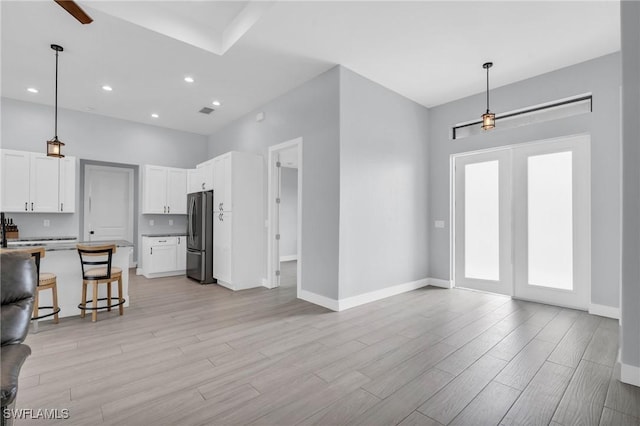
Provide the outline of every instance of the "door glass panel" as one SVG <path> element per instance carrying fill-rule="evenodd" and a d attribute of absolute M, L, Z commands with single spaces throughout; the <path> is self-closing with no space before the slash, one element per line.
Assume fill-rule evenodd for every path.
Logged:
<path fill-rule="evenodd" d="M 499 186 L 499 161 L 491 161 L 469 164 L 465 165 L 465 208 L 464 212 L 465 230 L 465 260 L 464 264 L 465 272 L 465 277 L 477 279 L 499 281 Z"/>
<path fill-rule="evenodd" d="M 572 195 L 572 152 L 569 151 L 528 157 L 528 199 L 527 203 L 528 223 L 528 284 L 568 290 L 573 290 L 573 226 Z"/>

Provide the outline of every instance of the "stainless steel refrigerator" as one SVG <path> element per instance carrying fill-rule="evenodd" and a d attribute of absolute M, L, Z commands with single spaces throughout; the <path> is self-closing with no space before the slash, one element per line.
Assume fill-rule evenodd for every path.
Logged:
<path fill-rule="evenodd" d="M 188 194 L 187 205 L 188 220 L 187 235 L 187 276 L 203 284 L 216 282 L 213 276 L 213 191 L 205 191 L 196 193 Z"/>

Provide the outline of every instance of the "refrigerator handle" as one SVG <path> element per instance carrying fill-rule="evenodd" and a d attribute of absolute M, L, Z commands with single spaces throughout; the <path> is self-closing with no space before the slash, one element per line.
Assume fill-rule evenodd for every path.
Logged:
<path fill-rule="evenodd" d="M 190 199 L 189 208 L 188 225 L 189 223 L 188 235 L 189 241 L 192 245 L 193 241 L 193 211 L 193 207 L 195 200 L 192 196 Z"/>

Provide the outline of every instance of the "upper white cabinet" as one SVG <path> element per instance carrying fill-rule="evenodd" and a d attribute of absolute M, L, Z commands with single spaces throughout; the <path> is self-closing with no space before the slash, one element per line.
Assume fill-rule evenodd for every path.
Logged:
<path fill-rule="evenodd" d="M 202 188 L 203 184 L 200 174 L 201 169 L 196 168 L 192 169 L 187 169 L 187 193 L 189 194 L 199 192 L 203 190 Z"/>
<path fill-rule="evenodd" d="M 236 290 L 261 286 L 265 268 L 264 253 L 263 174 L 263 158 L 258 155 L 234 151 L 215 158 L 213 162 L 214 172 L 214 255 L 213 268 L 215 277 L 220 285 Z"/>
<path fill-rule="evenodd" d="M 197 174 L 199 181 L 199 191 L 206 191 L 214 189 L 214 161 L 213 159 L 197 165 L 196 168 L 198 170 Z"/>
<path fill-rule="evenodd" d="M 75 211 L 75 181 L 76 161 L 75 157 L 67 157 L 63 158 L 47 157 L 46 154 L 22 151 L 8 150 L 1 150 L 2 172 L 2 210 L 9 212 L 71 213 Z"/>
<path fill-rule="evenodd" d="M 143 175 L 143 214 L 186 214 L 187 192 L 187 170 L 160 166 L 145 165 Z"/>

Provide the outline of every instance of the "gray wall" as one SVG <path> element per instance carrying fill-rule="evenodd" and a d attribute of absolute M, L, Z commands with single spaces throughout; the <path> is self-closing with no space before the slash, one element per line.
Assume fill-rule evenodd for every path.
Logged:
<path fill-rule="evenodd" d="M 428 183 L 428 109 L 345 68 L 341 67 L 340 92 L 340 298 L 353 296 L 428 277 L 428 205 L 427 201 Z"/>
<path fill-rule="evenodd" d="M 640 7 L 640 3 L 633 1 L 621 1 L 623 100 L 623 242 L 622 273 L 622 299 L 621 344 L 622 348 L 621 359 L 623 364 L 639 368 L 640 364 L 640 166 Z M 640 385 L 640 373 L 635 379 L 636 385 Z"/>
<path fill-rule="evenodd" d="M 335 67 L 310 81 L 272 101 L 263 107 L 244 116 L 209 138 L 209 158 L 233 150 L 253 152 L 263 155 L 266 163 L 269 147 L 299 137 L 303 137 L 302 188 L 303 195 L 302 208 L 301 252 L 299 256 L 302 260 L 301 277 L 302 289 L 332 299 L 338 299 L 338 252 L 340 162 L 339 157 L 339 68 Z M 258 112 L 265 112 L 265 121 L 256 122 L 255 117 Z M 265 166 L 265 194 L 266 190 L 266 170 Z"/>
<path fill-rule="evenodd" d="M 449 160 L 451 154 L 521 143 L 586 132 L 591 134 L 592 212 L 592 303 L 619 307 L 620 257 L 620 210 L 621 200 L 620 171 L 621 153 L 620 130 L 620 53 L 615 53 L 516 83 L 491 90 L 491 109 L 498 112 L 508 111 L 588 92 L 593 93 L 593 113 L 586 114 L 510 129 L 497 129 L 479 135 L 457 140 L 450 140 L 450 130 L 453 124 L 479 118 L 485 108 L 485 94 L 481 93 L 430 109 L 429 164 L 430 248 L 429 253 L 430 277 L 450 280 L 450 253 Z M 433 220 L 445 220 L 445 229 L 433 229 Z M 501 71 L 498 62 L 491 71 L 495 74 Z"/>
<path fill-rule="evenodd" d="M 191 168 L 207 157 L 208 141 L 206 136 L 178 131 L 87 113 L 60 108 L 58 114 L 58 133 L 61 140 L 66 143 L 63 153 L 81 159 L 102 162 L 134 165 L 151 164 L 187 168 Z M 45 142 L 53 136 L 53 123 L 54 111 L 52 107 L 5 98 L 1 98 L 1 148 L 40 152 L 45 152 Z M 21 237 L 40 236 L 77 236 L 82 238 L 80 222 L 83 196 L 80 192 L 80 173 L 78 160 L 76 191 L 76 214 L 10 214 L 20 226 Z M 138 233 L 182 232 L 186 229 L 186 216 L 172 215 L 138 215 Z M 43 219 L 51 220 L 50 228 L 43 227 Z M 169 218 L 174 220 L 174 226 L 167 225 Z M 149 226 L 149 219 L 154 219 L 155 226 Z"/>
<path fill-rule="evenodd" d="M 282 167 L 281 172 L 281 192 L 280 215 L 280 256 L 297 256 L 297 216 L 298 194 L 298 170 L 293 168 Z"/>

